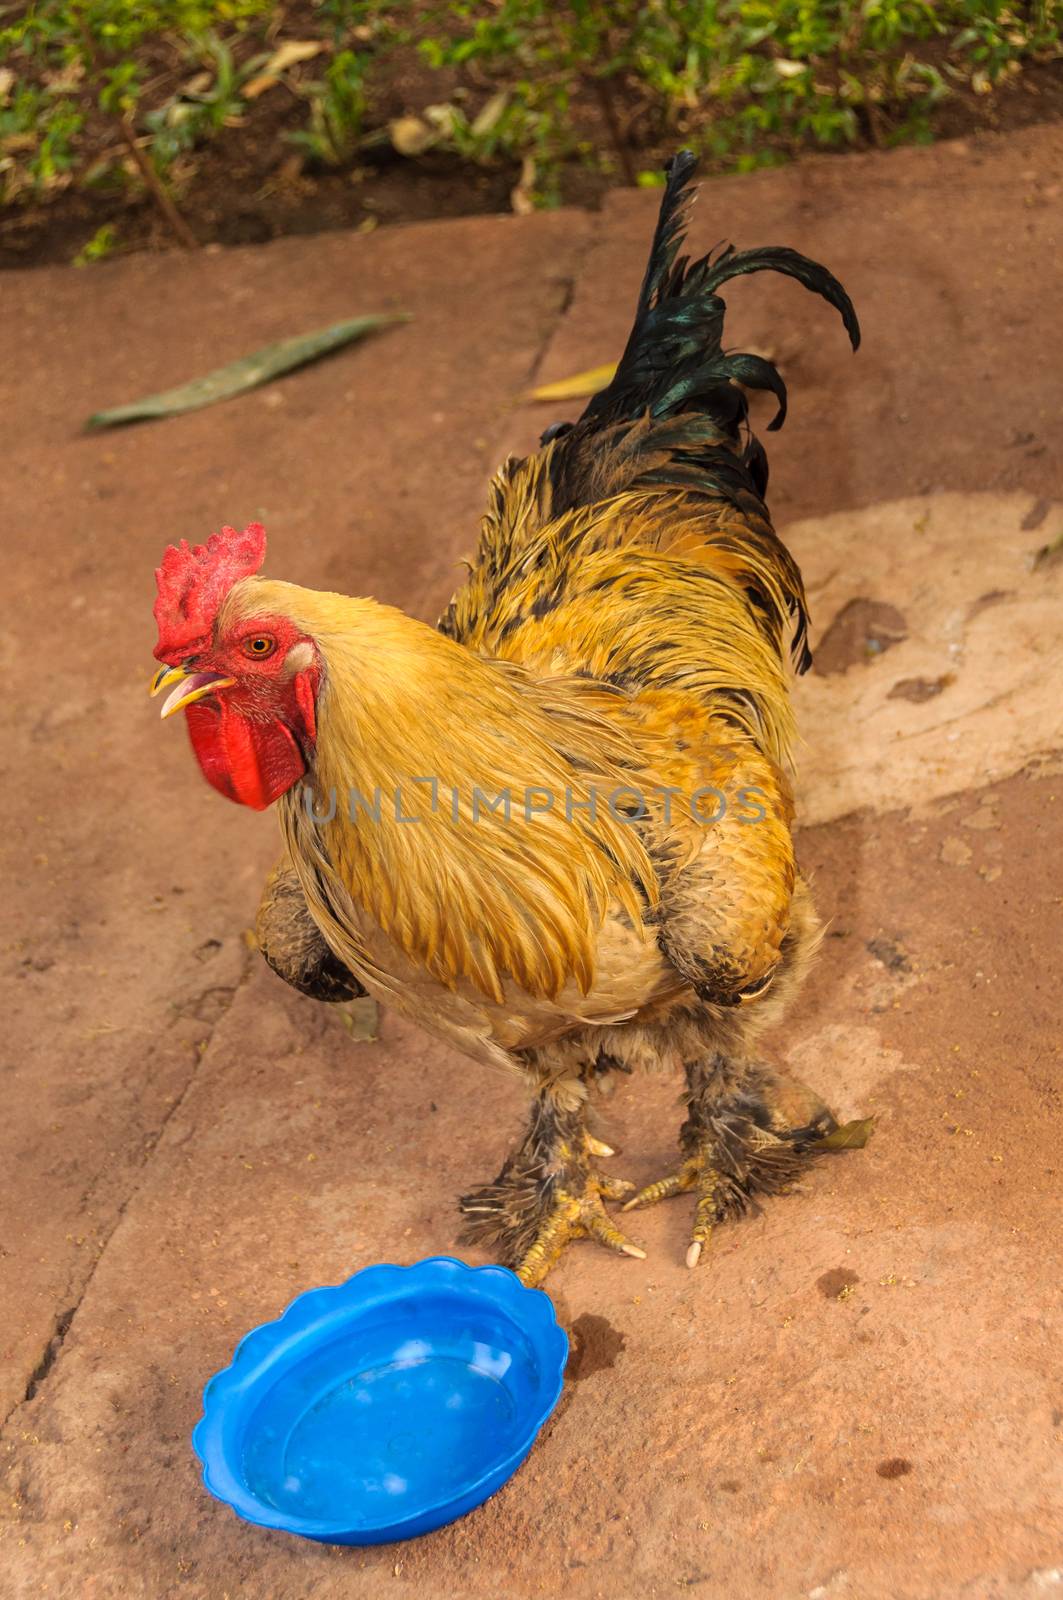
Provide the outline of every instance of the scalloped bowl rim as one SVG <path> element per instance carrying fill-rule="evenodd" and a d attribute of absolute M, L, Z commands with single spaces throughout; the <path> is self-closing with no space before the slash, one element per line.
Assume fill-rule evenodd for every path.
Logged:
<path fill-rule="evenodd" d="M 511 1270 L 496 1264 L 474 1266 L 447 1255 L 436 1255 L 408 1265 L 384 1262 L 367 1265 L 340 1284 L 315 1287 L 298 1294 L 278 1317 L 251 1328 L 239 1341 L 229 1364 L 212 1375 L 203 1389 L 203 1413 L 192 1432 L 193 1448 L 202 1465 L 202 1481 L 212 1495 L 249 1523 L 326 1542 L 358 1536 L 368 1543 L 404 1539 L 404 1529 L 420 1532 L 420 1525 L 452 1506 L 473 1499 L 466 1509 L 473 1509 L 506 1482 L 521 1464 L 560 1398 L 569 1350 L 569 1341 L 546 1291 L 527 1288 Z M 231 1391 L 240 1382 L 239 1366 L 258 1348 L 265 1350 L 274 1343 L 283 1324 L 289 1333 L 316 1320 L 323 1301 L 333 1300 L 337 1307 L 350 1300 L 352 1286 L 369 1287 L 367 1280 L 387 1275 L 416 1273 L 429 1280 L 454 1281 L 453 1268 L 497 1285 L 496 1303 L 534 1311 L 532 1328 L 524 1317 L 515 1317 L 518 1326 L 532 1337 L 543 1360 L 544 1399 L 516 1447 L 469 1483 L 456 1483 L 452 1492 L 392 1523 L 354 1527 L 346 1522 L 290 1516 L 256 1497 L 233 1469 L 221 1438 L 221 1420 Z M 551 1384 L 551 1353 L 549 1345 L 556 1333 L 556 1374 Z M 466 1513 L 460 1510 L 429 1525 L 435 1528 Z"/>

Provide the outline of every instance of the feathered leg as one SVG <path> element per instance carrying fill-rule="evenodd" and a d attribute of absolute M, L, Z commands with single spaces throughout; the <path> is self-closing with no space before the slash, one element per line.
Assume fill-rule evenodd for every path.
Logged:
<path fill-rule="evenodd" d="M 625 1204 L 625 1211 L 690 1191 L 696 1196 L 694 1222 L 686 1258 L 688 1266 L 695 1266 L 717 1223 L 753 1208 L 756 1194 L 783 1191 L 796 1179 L 838 1126 L 831 1112 L 808 1091 L 808 1120 L 798 1126 L 789 1126 L 779 1109 L 786 1091 L 766 1066 L 737 1063 L 720 1051 L 686 1063 L 687 1091 L 685 1097 L 687 1116 L 678 1137 L 683 1158 L 675 1172 L 643 1189 Z M 791 1097 L 798 1087 L 787 1086 Z"/>
<path fill-rule="evenodd" d="M 460 1206 L 467 1223 L 462 1236 L 468 1241 L 494 1245 L 502 1263 L 512 1267 L 525 1285 L 537 1287 L 560 1258 L 567 1244 L 588 1237 L 617 1252 L 644 1259 L 645 1252 L 622 1234 L 605 1210 L 604 1202 L 629 1195 L 634 1186 L 623 1180 L 606 1178 L 595 1170 L 591 1159 L 609 1157 L 614 1151 L 586 1130 L 586 1082 L 598 1070 L 596 1061 L 583 1069 L 579 1076 L 559 1078 L 534 1058 L 529 1061 L 529 1073 L 535 1092 L 528 1129 L 520 1145 L 508 1156 L 496 1181 L 461 1197 Z"/>
<path fill-rule="evenodd" d="M 825 1152 L 862 1147 L 871 1131 L 871 1121 L 856 1121 L 841 1127 L 819 1095 L 791 1075 L 776 1072 L 756 1057 L 754 1040 L 765 1027 L 777 1022 L 794 990 L 800 985 L 818 943 L 819 926 L 806 885 L 798 879 L 791 908 L 791 920 L 770 985 L 737 1006 L 707 1002 L 684 1040 L 687 1117 L 678 1136 L 682 1158 L 676 1170 L 631 1198 L 623 1209 L 632 1210 L 684 1192 L 696 1196 L 694 1221 L 686 1261 L 695 1267 L 716 1223 L 756 1207 L 755 1195 L 785 1190 L 817 1156 Z"/>

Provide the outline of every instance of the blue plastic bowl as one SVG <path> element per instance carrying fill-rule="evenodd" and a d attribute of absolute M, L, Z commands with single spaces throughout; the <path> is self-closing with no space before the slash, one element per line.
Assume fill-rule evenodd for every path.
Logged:
<path fill-rule="evenodd" d="M 329 1543 L 370 1544 L 409 1538 L 447 1524 L 484 1501 L 518 1469 L 560 1396 L 569 1343 L 545 1292 L 525 1288 L 511 1271 L 497 1266 L 472 1268 L 450 1257 L 433 1257 L 407 1268 L 386 1264 L 367 1267 L 340 1286 L 313 1289 L 294 1300 L 279 1319 L 256 1328 L 241 1339 L 230 1366 L 213 1376 L 204 1390 L 204 1414 L 192 1434 L 207 1489 L 249 1522 Z"/>

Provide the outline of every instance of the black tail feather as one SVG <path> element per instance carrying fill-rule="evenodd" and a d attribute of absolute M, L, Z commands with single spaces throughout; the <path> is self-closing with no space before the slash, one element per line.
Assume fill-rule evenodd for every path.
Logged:
<path fill-rule="evenodd" d="M 824 266 L 787 247 L 761 247 L 738 252 L 730 244 L 715 259 L 703 287 L 713 293 L 726 282 L 736 277 L 763 270 L 772 270 L 794 278 L 810 291 L 819 295 L 838 310 L 854 351 L 860 347 L 861 335 L 858 319 L 850 298 L 839 281 Z"/>
<path fill-rule="evenodd" d="M 778 410 L 768 429 L 777 430 L 785 420 L 787 403 L 786 385 L 774 365 L 763 357 L 741 352 L 725 354 L 721 346 L 725 305 L 716 290 L 733 278 L 768 269 L 792 277 L 837 308 L 855 351 L 861 339 L 856 313 L 843 287 L 826 268 L 795 251 L 781 247 L 765 247 L 738 252 L 731 246 L 692 262 L 680 255 L 698 160 L 689 151 L 682 151 L 667 165 L 667 181 L 631 333 L 612 383 L 592 399 L 581 418 L 603 425 L 646 414 L 663 419 L 684 410 L 700 410 L 736 438 L 747 411 L 745 396 L 737 385 L 770 391 L 778 401 Z"/>
<path fill-rule="evenodd" d="M 684 238 L 690 207 L 696 194 L 689 186 L 697 170 L 697 159 L 690 150 L 682 150 L 665 165 L 666 182 L 646 270 L 639 296 L 636 319 L 648 312 L 654 301 L 662 295 Z"/>

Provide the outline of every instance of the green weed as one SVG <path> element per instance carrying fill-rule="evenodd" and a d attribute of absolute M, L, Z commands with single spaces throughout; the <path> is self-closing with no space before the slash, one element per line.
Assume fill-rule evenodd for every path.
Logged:
<path fill-rule="evenodd" d="M 550 0 L 319 0 L 299 18 L 300 41 L 281 39 L 286 14 L 271 0 L 38 0 L 17 9 L 0 1 L 0 201 L 44 201 L 70 184 L 147 185 L 164 211 L 195 176 L 196 151 L 240 123 L 253 128 L 266 78 L 289 92 L 283 135 L 317 165 L 341 166 L 390 135 L 373 99 L 397 61 L 420 60 L 425 104 L 408 108 L 420 126 L 404 131 L 409 153 L 440 147 L 474 163 L 520 162 L 524 203 L 549 206 L 562 198 L 567 170 L 582 163 L 633 184 L 656 182 L 651 169 L 662 150 L 686 142 L 732 171 L 779 162 L 805 147 L 836 148 L 860 141 L 883 145 L 930 138 L 941 103 L 960 91 L 986 96 L 1028 62 L 1062 54 L 1063 0 L 1008 5 L 999 0 Z"/>

